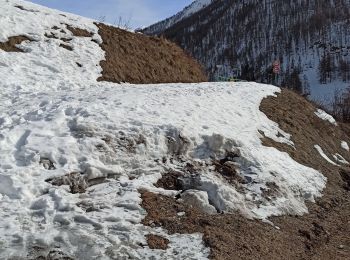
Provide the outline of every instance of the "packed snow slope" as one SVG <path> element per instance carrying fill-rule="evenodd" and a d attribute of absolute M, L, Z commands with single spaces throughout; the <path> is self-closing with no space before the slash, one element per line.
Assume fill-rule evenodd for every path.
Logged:
<path fill-rule="evenodd" d="M 263 146 L 261 138 L 265 137 L 296 150 L 290 135 L 259 110 L 261 100 L 280 92 L 278 87 L 253 83 L 225 83 L 134 85 L 98 81 L 102 74 L 101 61 L 105 60 L 104 42 L 94 21 L 73 15 L 59 12 L 26 2 L 14 0 L 0 0 L 0 46 L 8 46 L 0 51 L 0 200 L 0 259 L 35 259 L 39 257 L 50 259 L 58 255 L 71 259 L 145 259 L 207 259 L 211 250 L 203 243 L 201 234 L 170 234 L 160 227 L 145 226 L 141 223 L 146 214 L 141 205 L 141 189 L 169 196 L 180 196 L 185 201 L 199 205 L 203 211 L 213 215 L 219 212 L 239 212 L 247 217 L 266 220 L 270 217 L 288 214 L 302 215 L 308 212 L 306 202 L 313 202 L 322 195 L 327 180 L 321 172 L 296 161 L 289 154 L 270 147 Z M 183 179 L 185 192 L 181 195 L 179 191 L 156 187 L 155 183 L 169 170 L 181 170 L 188 164 L 197 165 L 196 172 Z M 237 170 L 235 175 L 240 182 L 232 184 L 215 170 L 214 163 L 222 159 Z M 170 241 L 167 250 L 151 249 L 144 237 L 150 234 L 162 235 Z M 278 195 L 269 197 L 262 191 L 270 189 L 272 182 L 278 187 Z M 328 122 L 331 118 L 322 111 L 315 111 L 317 115 Z M 313 153 L 321 152 L 322 147 L 317 143 L 319 148 Z M 348 162 L 343 158 L 337 164 Z"/>

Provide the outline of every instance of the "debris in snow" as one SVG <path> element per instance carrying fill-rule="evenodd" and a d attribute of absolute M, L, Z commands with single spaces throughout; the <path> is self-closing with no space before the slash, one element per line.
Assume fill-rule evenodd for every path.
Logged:
<path fill-rule="evenodd" d="M 339 165 L 334 162 L 327 156 L 319 145 L 316 145 L 314 146 L 315 148 L 324 159 L 330 163 L 334 165 L 339 166 Z"/>
<path fill-rule="evenodd" d="M 157 235 L 151 234 L 147 235 L 146 234 L 147 242 L 147 243 L 150 249 L 155 249 L 166 250 L 168 247 L 170 241 L 167 239 Z"/>
<path fill-rule="evenodd" d="M 315 113 L 315 115 L 319 117 L 321 119 L 327 121 L 332 124 L 336 126 L 337 126 L 337 122 L 336 121 L 332 116 L 328 114 L 324 111 L 320 109 L 318 109 Z"/>
<path fill-rule="evenodd" d="M 70 188 L 70 192 L 73 194 L 79 193 L 83 193 L 85 192 L 88 185 L 83 175 L 79 173 L 75 172 L 74 172 L 62 177 L 61 177 L 45 180 L 49 183 L 56 186 L 68 185 Z"/>
<path fill-rule="evenodd" d="M 344 150 L 349 151 L 350 151 L 350 149 L 348 143 L 344 141 L 342 141 L 341 144 L 341 146 Z"/>
<path fill-rule="evenodd" d="M 70 46 L 65 44 L 60 44 L 59 47 L 61 47 L 70 51 L 73 51 L 73 47 Z"/>
<path fill-rule="evenodd" d="M 40 158 L 40 162 L 39 163 L 43 165 L 43 167 L 47 170 L 54 170 L 57 168 L 54 165 L 54 164 L 50 159 L 46 158 Z"/>
<path fill-rule="evenodd" d="M 0 42 L 0 49 L 7 52 L 24 52 L 24 50 L 18 47 L 22 42 L 27 41 L 33 41 L 26 36 L 12 36 L 11 38 L 10 36 L 6 42 Z"/>

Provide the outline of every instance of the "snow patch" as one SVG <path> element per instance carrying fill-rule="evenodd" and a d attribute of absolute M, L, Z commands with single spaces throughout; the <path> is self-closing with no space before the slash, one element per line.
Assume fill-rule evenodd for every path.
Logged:
<path fill-rule="evenodd" d="M 347 151 L 350 151 L 350 149 L 348 143 L 345 141 L 341 141 L 341 148 L 342 148 Z"/>
<path fill-rule="evenodd" d="M 336 126 L 337 126 L 337 122 L 336 121 L 332 116 L 328 114 L 324 111 L 320 109 L 318 109 L 315 113 L 315 115 L 319 117 L 321 119 L 325 121 L 327 121 L 332 124 Z"/>
<path fill-rule="evenodd" d="M 337 164 L 333 161 L 325 154 L 323 150 L 319 145 L 315 145 L 314 147 L 325 160 L 330 163 L 336 166 L 340 166 Z"/>

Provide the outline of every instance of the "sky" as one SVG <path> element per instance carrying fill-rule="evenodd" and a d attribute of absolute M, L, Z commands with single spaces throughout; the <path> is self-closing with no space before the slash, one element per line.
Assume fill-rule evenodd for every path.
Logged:
<path fill-rule="evenodd" d="M 117 25 L 118 25 L 121 17 L 122 25 L 128 23 L 129 27 L 133 29 L 147 26 L 164 19 L 175 14 L 189 4 L 194 0 L 29 0 L 32 2 L 52 8 L 72 13 L 102 21 Z"/>

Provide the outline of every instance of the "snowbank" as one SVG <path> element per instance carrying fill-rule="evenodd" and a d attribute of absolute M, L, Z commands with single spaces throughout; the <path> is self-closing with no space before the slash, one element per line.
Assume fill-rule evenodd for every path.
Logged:
<path fill-rule="evenodd" d="M 1 1 L 0 26 L 0 38 L 3 42 L 10 36 L 25 35 L 36 41 L 21 44 L 27 53 L 8 53 L 0 50 L 0 72 L 2 76 L 0 102 L 0 258 L 25 257 L 33 247 L 45 249 L 60 248 L 66 253 L 79 259 L 103 259 L 131 257 L 137 258 L 152 257 L 156 259 L 174 258 L 183 259 L 200 259 L 208 257 L 210 251 L 204 245 L 200 234 L 188 235 L 169 235 L 163 230 L 142 226 L 141 221 L 146 214 L 140 206 L 140 188 L 163 193 L 167 192 L 153 186 L 166 169 L 178 169 L 187 161 L 210 162 L 213 158 L 220 159 L 229 151 L 239 151 L 240 155 L 235 162 L 239 167 L 239 173 L 246 181 L 241 191 L 226 182 L 209 167 L 202 169 L 198 185 L 194 188 L 202 192 L 199 199 L 206 206 L 206 197 L 217 210 L 231 212 L 238 210 L 247 216 L 264 219 L 270 216 L 288 214 L 302 214 L 307 212 L 306 200 L 312 201 L 321 194 L 326 182 L 325 177 L 317 171 L 297 163 L 287 154 L 270 147 L 264 147 L 260 139 L 261 133 L 277 142 L 293 146 L 290 136 L 258 110 L 262 99 L 281 91 L 273 86 L 250 83 L 205 83 L 199 84 L 121 85 L 97 82 L 101 69 L 98 64 L 105 54 L 93 40 L 98 40 L 97 29 L 91 20 L 67 14 L 61 15 L 57 12 L 22 1 Z M 170 240 L 170 248 L 163 252 L 149 249 L 145 244 L 145 235 L 156 232 Z M 71 37 L 72 52 L 59 47 L 59 39 L 46 39 L 44 34 L 54 26 L 60 26 L 59 31 Z M 93 33 L 92 37 L 76 37 L 70 34 L 65 24 L 70 24 Z M 262 191 L 269 188 L 269 183 L 274 183 L 278 189 L 273 199 L 266 199 Z M 36 12 L 27 12 L 13 6 L 17 4 Z M 159 163 L 164 158 L 169 159 L 165 164 Z"/>

